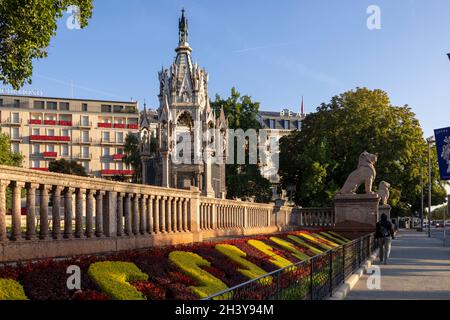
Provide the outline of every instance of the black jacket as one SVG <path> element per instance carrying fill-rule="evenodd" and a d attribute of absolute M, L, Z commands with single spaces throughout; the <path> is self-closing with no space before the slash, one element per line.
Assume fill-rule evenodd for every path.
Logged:
<path fill-rule="evenodd" d="M 381 232 L 381 226 L 382 226 L 388 230 L 393 240 L 394 238 L 394 229 L 392 224 L 389 220 L 385 220 L 383 221 L 379 221 L 376 225 L 375 239 L 383 238 L 383 236 Z"/>

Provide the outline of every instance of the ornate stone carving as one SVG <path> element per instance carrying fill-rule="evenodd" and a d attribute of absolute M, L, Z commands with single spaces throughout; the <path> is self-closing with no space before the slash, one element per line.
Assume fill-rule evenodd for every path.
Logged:
<path fill-rule="evenodd" d="M 373 194 L 372 189 L 372 185 L 374 180 L 376 176 L 376 171 L 374 165 L 377 160 L 377 156 L 364 151 L 359 158 L 358 168 L 349 175 L 344 185 L 339 193 L 342 194 L 355 194 L 359 186 L 363 183 L 365 184 L 365 192 L 368 194 Z"/>
<path fill-rule="evenodd" d="M 388 182 L 382 181 L 381 181 L 379 185 L 378 192 L 379 197 L 380 195 L 381 201 L 380 205 L 388 205 L 389 193 L 390 184 Z"/>

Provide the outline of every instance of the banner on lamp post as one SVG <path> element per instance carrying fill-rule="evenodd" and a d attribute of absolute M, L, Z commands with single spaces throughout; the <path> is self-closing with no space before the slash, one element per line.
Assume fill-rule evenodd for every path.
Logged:
<path fill-rule="evenodd" d="M 442 180 L 450 180 L 450 127 L 446 128 L 438 129 L 435 130 L 435 138 L 436 142 L 437 154 L 439 165 L 440 176 Z"/>

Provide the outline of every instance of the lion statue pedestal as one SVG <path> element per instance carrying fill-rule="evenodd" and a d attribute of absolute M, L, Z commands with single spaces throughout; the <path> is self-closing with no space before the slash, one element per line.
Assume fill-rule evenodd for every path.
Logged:
<path fill-rule="evenodd" d="M 377 194 L 337 194 L 334 199 L 335 217 L 335 229 L 344 232 L 374 232 L 376 224 L 379 219 L 379 203 L 380 199 Z"/>

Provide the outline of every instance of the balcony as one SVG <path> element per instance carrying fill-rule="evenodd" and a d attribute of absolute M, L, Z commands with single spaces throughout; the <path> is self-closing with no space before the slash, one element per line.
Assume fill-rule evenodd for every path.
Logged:
<path fill-rule="evenodd" d="M 29 122 L 29 124 L 34 125 L 40 125 L 42 124 L 42 120 L 38 119 L 30 119 Z"/>
<path fill-rule="evenodd" d="M 31 135 L 30 137 L 30 141 L 46 141 L 65 142 L 69 142 L 71 141 L 71 137 L 69 136 L 56 136 L 38 135 Z"/>
<path fill-rule="evenodd" d="M 43 121 L 44 125 L 47 125 L 56 126 L 57 122 L 56 120 L 45 120 Z"/>
<path fill-rule="evenodd" d="M 112 128 L 112 123 L 98 123 L 98 127 L 101 128 Z"/>
<path fill-rule="evenodd" d="M 87 161 L 93 160 L 92 159 L 92 154 L 84 154 L 80 153 L 82 154 L 78 154 L 77 158 L 80 160 Z"/>
<path fill-rule="evenodd" d="M 22 124 L 22 119 L 14 119 L 9 118 L 5 121 L 1 123 L 4 125 L 15 126 L 21 126 Z"/>
<path fill-rule="evenodd" d="M 49 159 L 56 159 L 57 157 L 57 152 L 43 152 L 43 154 L 42 154 L 44 158 Z"/>
<path fill-rule="evenodd" d="M 47 168 L 31 168 L 32 170 L 41 171 L 47 172 L 50 170 Z"/>
<path fill-rule="evenodd" d="M 77 126 L 80 128 L 89 129 L 93 128 L 92 127 L 92 122 L 79 122 Z"/>
<path fill-rule="evenodd" d="M 114 126 L 114 128 L 121 129 L 126 129 L 126 124 L 120 123 L 115 123 Z"/>
<path fill-rule="evenodd" d="M 125 155 L 126 154 L 114 154 L 113 156 L 113 160 L 116 161 L 122 161 L 124 159 Z"/>
<path fill-rule="evenodd" d="M 136 172 L 133 170 L 101 170 L 101 172 L 100 172 L 102 176 L 115 176 L 120 175 L 127 176 L 131 176 Z"/>
<path fill-rule="evenodd" d="M 60 120 L 59 123 L 60 126 L 67 126 L 71 127 L 72 125 L 72 121 L 70 121 Z"/>
<path fill-rule="evenodd" d="M 128 129 L 139 129 L 139 125 L 137 124 L 128 124 Z"/>
<path fill-rule="evenodd" d="M 87 138 L 89 139 L 78 138 L 74 140 L 74 144 L 92 144 L 92 140 L 93 141 L 91 137 Z"/>

